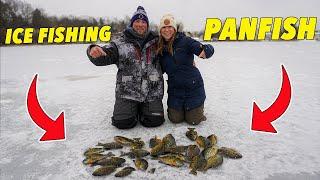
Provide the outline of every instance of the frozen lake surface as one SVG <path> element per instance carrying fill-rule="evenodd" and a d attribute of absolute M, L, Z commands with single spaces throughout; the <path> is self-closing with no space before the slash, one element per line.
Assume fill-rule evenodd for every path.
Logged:
<path fill-rule="evenodd" d="M 218 145 L 237 148 L 243 155 L 243 159 L 235 160 L 225 158 L 222 166 L 194 176 L 190 174 L 187 166 L 177 169 L 161 164 L 153 160 L 149 160 L 149 168 L 156 168 L 155 174 L 151 174 L 140 171 L 133 172 L 128 179 L 233 179 L 320 179 L 320 71 L 320 43 L 315 41 L 303 41 L 299 42 L 225 42 L 213 43 L 216 53 L 211 59 L 197 59 L 196 63 L 201 72 L 204 79 L 207 97 L 205 104 L 205 113 L 208 120 L 196 127 L 199 133 L 206 136 L 215 133 L 218 137 Z M 189 126 L 185 124 L 176 125 L 169 122 L 166 115 L 166 122 L 161 127 L 149 129 L 140 125 L 130 130 L 119 130 L 112 126 L 110 119 L 113 111 L 116 74 L 116 66 L 96 67 L 87 58 L 85 52 L 87 45 L 57 45 L 53 46 L 33 46 L 1 47 L 1 110 L 0 179 L 101 179 L 91 176 L 93 168 L 83 165 L 83 152 L 89 147 L 96 145 L 98 141 L 105 142 L 112 141 L 115 134 L 130 137 L 140 137 L 147 142 L 152 136 L 157 135 L 162 137 L 171 132 L 176 137 L 177 143 L 182 145 L 191 144 L 184 134 Z M 26 94 L 33 77 L 38 72 L 37 94 L 41 105 L 48 115 L 54 118 L 59 115 L 61 111 L 65 111 L 66 140 L 40 143 L 39 138 L 43 135 L 44 131 L 37 127 L 28 115 L 26 107 Z M 273 125 L 279 133 L 275 134 L 251 131 L 252 106 L 254 100 L 263 111 L 272 104 L 278 95 L 282 82 L 281 64 L 285 65 L 292 87 L 292 100 L 287 110 Z M 163 100 L 166 109 L 166 103 L 167 95 Z M 127 164 L 134 166 L 128 159 Z M 115 177 L 111 175 L 106 178 Z"/>

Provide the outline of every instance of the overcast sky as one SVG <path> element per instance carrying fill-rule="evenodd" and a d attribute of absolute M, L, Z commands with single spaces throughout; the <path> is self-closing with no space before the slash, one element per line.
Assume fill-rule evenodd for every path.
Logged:
<path fill-rule="evenodd" d="M 222 19 L 228 17 L 281 17 L 294 16 L 298 17 L 305 16 L 309 17 L 315 15 L 318 19 L 318 24 L 317 29 L 319 29 L 320 9 L 320 0 L 245 0 L 243 1 L 237 0 L 158 0 L 160 1 L 153 0 L 21 0 L 31 4 L 35 8 L 43 8 L 48 15 L 68 15 L 85 16 L 118 18 L 122 18 L 126 15 L 131 17 L 138 5 L 142 5 L 148 13 L 149 21 L 158 24 L 162 15 L 169 13 L 173 14 L 177 20 L 182 21 L 186 30 L 200 30 L 204 28 L 206 18 L 217 17 Z"/>

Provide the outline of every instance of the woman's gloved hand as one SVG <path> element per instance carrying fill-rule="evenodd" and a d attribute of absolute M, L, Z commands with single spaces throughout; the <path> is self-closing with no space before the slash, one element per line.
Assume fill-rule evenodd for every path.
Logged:
<path fill-rule="evenodd" d="M 214 53 L 214 49 L 212 45 L 208 44 L 204 45 L 203 46 L 203 50 L 205 54 L 206 59 L 207 58 L 210 58 Z"/>

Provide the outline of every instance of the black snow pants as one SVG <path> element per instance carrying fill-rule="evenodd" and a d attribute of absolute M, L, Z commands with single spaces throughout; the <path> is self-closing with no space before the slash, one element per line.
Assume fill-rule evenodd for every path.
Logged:
<path fill-rule="evenodd" d="M 116 98 L 112 120 L 112 125 L 120 129 L 127 129 L 135 127 L 138 121 L 144 126 L 147 127 L 156 127 L 162 125 L 164 121 L 164 113 L 162 101 L 160 100 L 149 102 L 139 102 L 120 98 Z"/>

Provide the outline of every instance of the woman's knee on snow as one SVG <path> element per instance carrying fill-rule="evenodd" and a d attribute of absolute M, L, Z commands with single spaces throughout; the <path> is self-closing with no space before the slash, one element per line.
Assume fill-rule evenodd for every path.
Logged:
<path fill-rule="evenodd" d="M 203 109 L 204 107 L 202 104 L 202 106 L 195 108 L 189 111 L 186 111 L 185 115 L 185 119 L 188 124 L 193 125 L 198 125 L 201 121 L 205 121 L 206 119 L 205 115 L 204 117 L 204 113 Z"/>
<path fill-rule="evenodd" d="M 168 108 L 168 116 L 169 120 L 173 123 L 182 123 L 184 120 L 184 113 L 183 111 L 179 111 L 171 108 Z"/>

